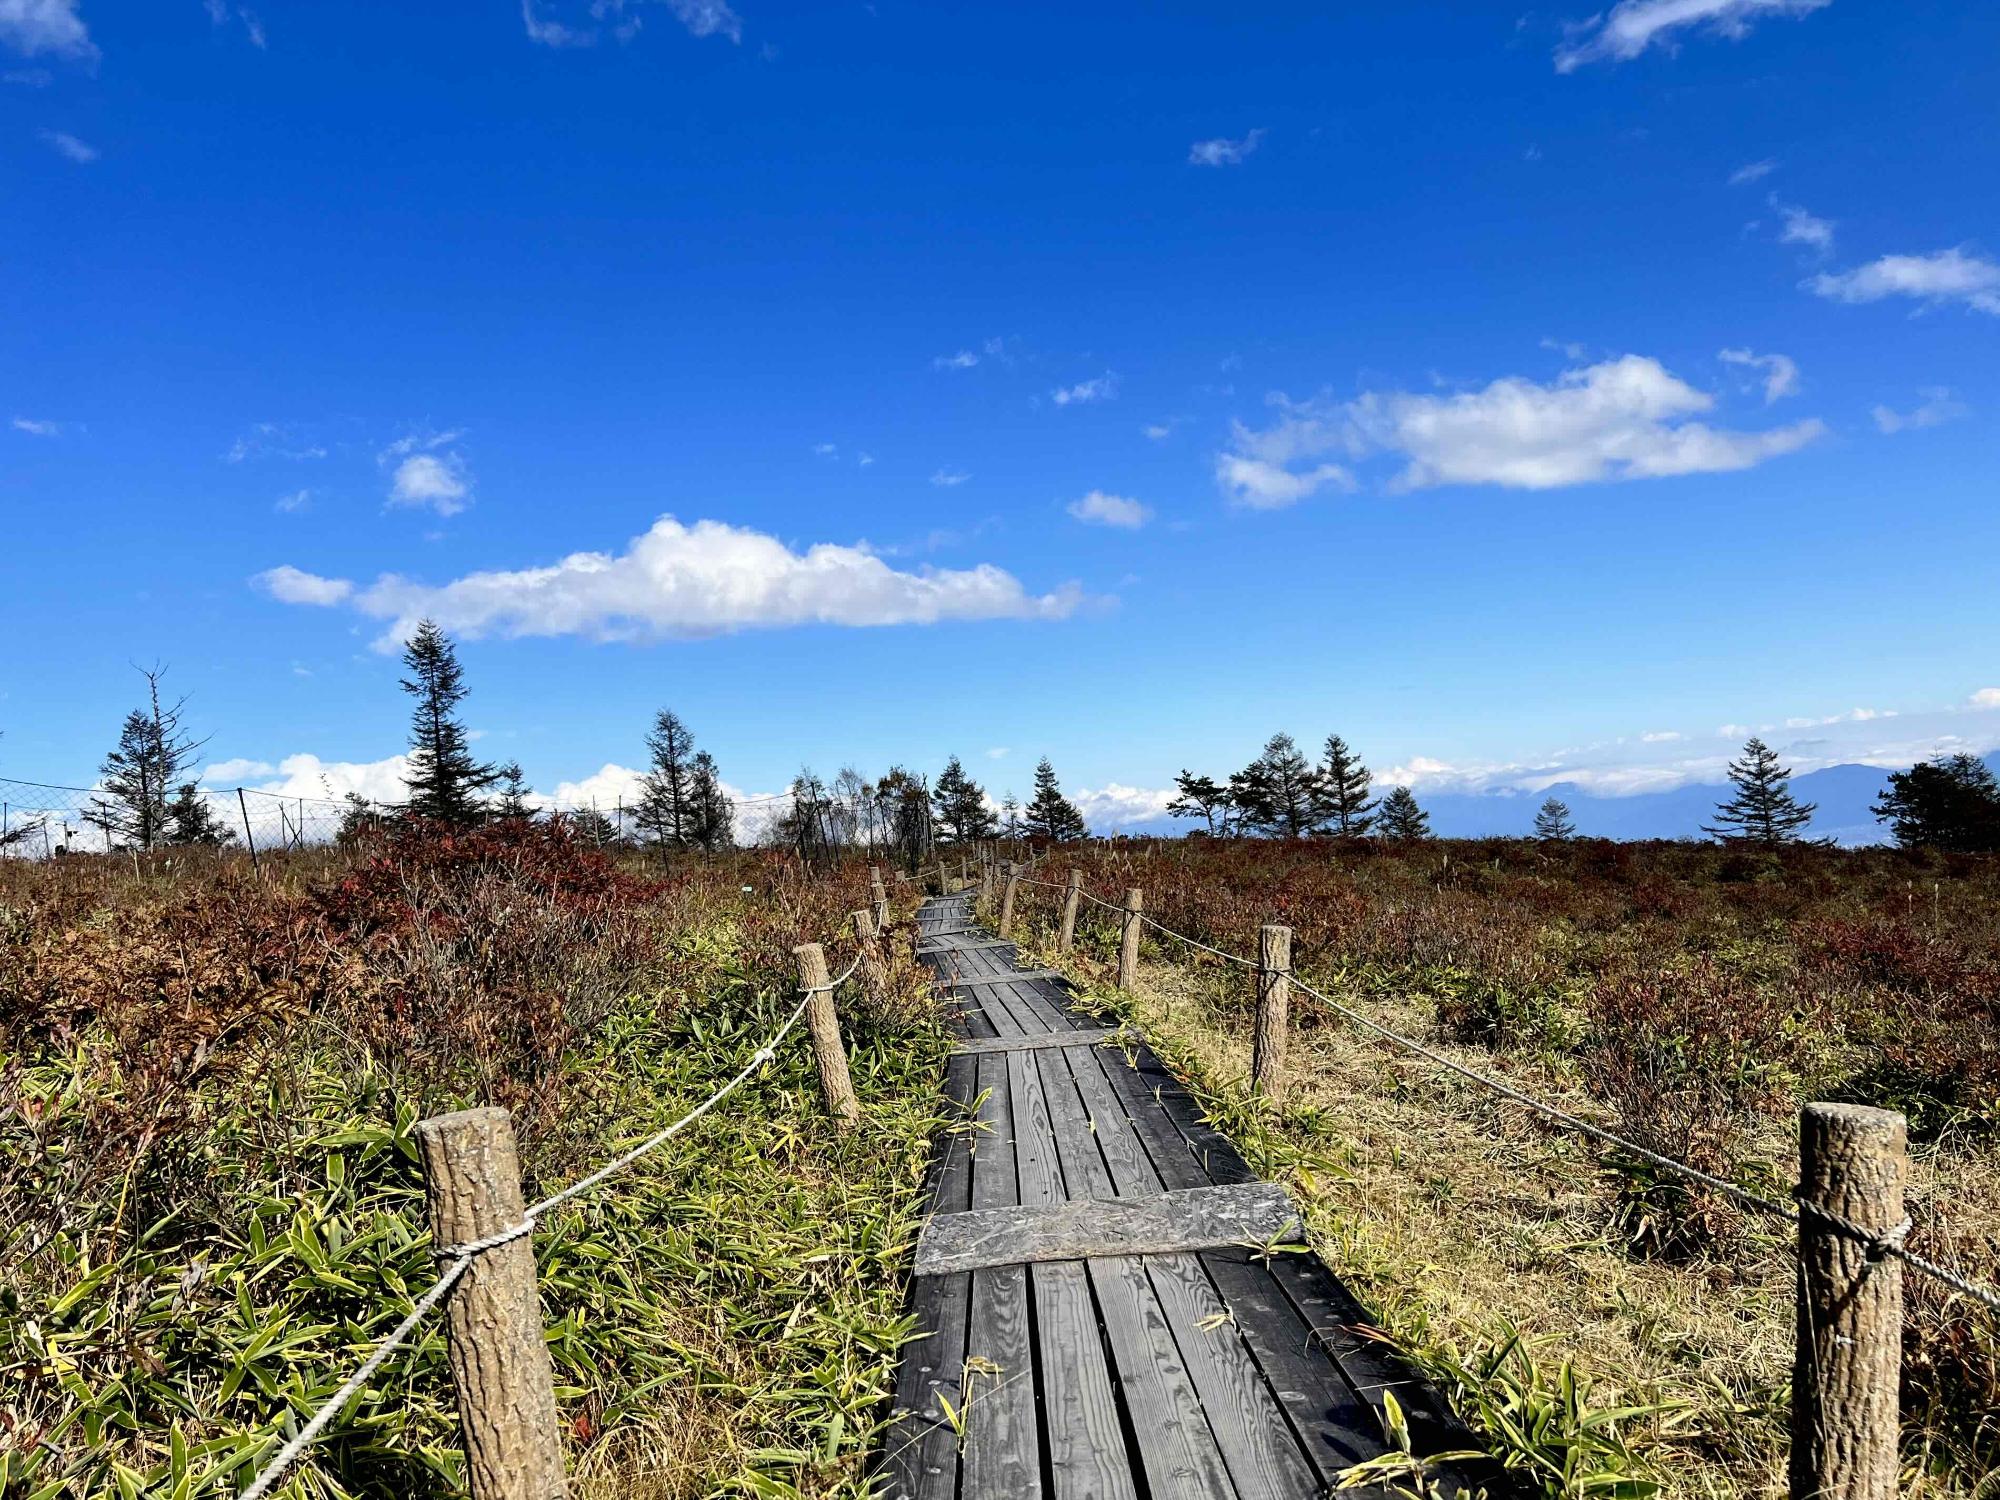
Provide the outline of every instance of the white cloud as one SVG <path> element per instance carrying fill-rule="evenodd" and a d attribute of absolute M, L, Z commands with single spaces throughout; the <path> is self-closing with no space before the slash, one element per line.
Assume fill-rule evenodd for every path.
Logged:
<path fill-rule="evenodd" d="M 523 27 L 531 41 L 555 48 L 591 46 L 607 33 L 620 42 L 628 41 L 640 32 L 644 24 L 639 0 L 591 0 L 587 8 L 574 7 L 569 20 L 552 19 L 549 12 L 563 7 L 542 4 L 540 0 L 522 0 Z M 736 43 L 741 43 L 741 20 L 724 0 L 665 0 L 666 8 L 695 37 L 721 35 Z"/>
<path fill-rule="evenodd" d="M 813 445 L 812 451 L 816 456 L 825 457 L 837 457 L 838 453 L 837 445 L 830 442 L 824 442 Z"/>
<path fill-rule="evenodd" d="M 1570 28 L 1570 37 L 1555 53 L 1556 70 L 1565 74 L 1595 60 L 1627 61 L 1640 55 L 1656 42 L 1671 50 L 1679 30 L 1697 26 L 1736 40 L 1747 33 L 1753 21 L 1767 16 L 1804 15 L 1830 4 L 1832 0 L 1620 0 L 1607 11 Z"/>
<path fill-rule="evenodd" d="M 964 484 L 972 477 L 970 473 L 941 467 L 930 476 L 929 482 L 934 486 L 950 488 Z"/>
<path fill-rule="evenodd" d="M 1049 394 L 1056 405 L 1082 404 L 1114 399 L 1118 388 L 1118 376 L 1113 372 L 1107 371 L 1104 375 L 1070 386 L 1054 390 Z"/>
<path fill-rule="evenodd" d="M 1982 709 L 2000 708 L 2000 687 L 1989 687 L 1976 690 L 1970 697 L 1971 706 Z"/>
<path fill-rule="evenodd" d="M 472 483 L 463 455 L 451 447 L 464 435 L 461 429 L 438 433 L 424 430 L 411 432 L 391 443 L 378 456 L 378 464 L 386 468 L 393 466 L 389 496 L 390 505 L 429 508 L 446 518 L 463 511 L 470 502 Z"/>
<path fill-rule="evenodd" d="M 1898 717 L 1898 710 L 1879 710 L 1862 707 L 1823 716 L 1795 716 L 1784 719 L 1784 727 L 1791 729 L 1810 728 L 1849 723 L 1863 723 Z"/>
<path fill-rule="evenodd" d="M 1799 385 L 1799 372 L 1795 361 L 1782 354 L 1758 355 L 1746 348 L 1720 350 L 1719 358 L 1727 364 L 1762 370 L 1766 405 L 1797 392 Z"/>
<path fill-rule="evenodd" d="M 281 496 L 274 504 L 274 509 L 281 513 L 302 513 L 310 507 L 311 491 L 305 487 L 294 492 Z"/>
<path fill-rule="evenodd" d="M 1242 139 L 1219 138 L 1197 141 L 1191 146 L 1188 158 L 1189 164 L 1216 167 L 1239 164 L 1254 151 L 1266 133 L 1263 128 L 1252 128 Z"/>
<path fill-rule="evenodd" d="M 14 429 L 29 435 L 41 437 L 60 437 L 64 430 L 64 424 L 51 420 L 15 416 L 10 423 Z"/>
<path fill-rule="evenodd" d="M 296 461 L 315 460 L 326 456 L 327 448 L 316 443 L 299 440 L 288 423 L 261 422 L 237 437 L 223 457 L 227 463 L 239 464 L 247 460 L 273 457 Z"/>
<path fill-rule="evenodd" d="M 1684 739 L 1685 735 L 1677 731 L 1655 731 L 1643 733 L 1639 737 L 1642 743 L 1663 743 L 1679 741 Z"/>
<path fill-rule="evenodd" d="M 330 762 L 308 752 L 283 757 L 270 778 L 249 789 L 278 796 L 340 800 L 352 793 L 375 803 L 398 804 L 406 798 L 409 763 L 407 754 L 399 753 L 374 762 Z M 206 779 L 212 783 L 237 778 L 224 778 L 211 773 Z"/>
<path fill-rule="evenodd" d="M 354 585 L 348 580 L 322 577 L 288 565 L 281 565 L 256 575 L 252 582 L 279 602 L 302 605 L 329 606 L 344 602 L 353 595 Z"/>
<path fill-rule="evenodd" d="M 205 0 L 205 7 L 213 26 L 219 27 L 227 24 L 232 15 L 241 21 L 247 38 L 259 50 L 266 49 L 267 41 L 261 20 L 246 7 L 229 5 L 228 0 Z"/>
<path fill-rule="evenodd" d="M 706 519 L 689 526 L 665 516 L 619 554 L 580 551 L 546 567 L 477 572 L 436 587 L 391 574 L 362 589 L 283 566 L 258 576 L 262 588 L 289 603 L 349 602 L 364 615 L 391 622 L 377 648 L 392 649 L 427 615 L 462 636 L 577 636 L 596 641 L 638 642 L 696 638 L 746 629 L 809 625 L 878 626 L 989 619 L 1054 619 L 1069 616 L 1084 600 L 1075 584 L 1044 595 L 1030 595 L 1010 573 L 989 564 L 961 570 L 896 571 L 867 548 L 820 543 L 800 554 L 769 535 Z"/>
<path fill-rule="evenodd" d="M 1005 758 L 1010 752 L 1010 748 L 1002 746 L 987 749 L 984 754 L 987 759 L 997 760 Z"/>
<path fill-rule="evenodd" d="M 53 150 L 66 159 L 77 164 L 88 164 L 97 161 L 101 154 L 98 149 L 69 133 L 50 129 L 42 129 L 37 132 L 38 137 Z M 4 5 L 6 0 L 0 0 L 0 5 Z"/>
<path fill-rule="evenodd" d="M 935 357 L 932 361 L 933 368 L 944 370 L 960 370 L 975 367 L 979 362 L 979 356 L 970 350 L 959 350 L 955 354 Z"/>
<path fill-rule="evenodd" d="M 1720 429 L 1689 418 L 1713 408 L 1715 398 L 1680 381 L 1653 358 L 1628 355 L 1564 372 L 1549 385 L 1510 375 L 1479 389 L 1448 395 L 1372 391 L 1347 402 L 1324 395 L 1301 403 L 1273 396 L 1282 418 L 1269 429 L 1255 432 L 1237 423 L 1232 451 L 1218 457 L 1218 475 L 1243 504 L 1289 504 L 1346 471 L 1330 464 L 1301 473 L 1295 463 L 1332 451 L 1399 454 L 1407 463 L 1389 487 L 1402 491 L 1442 484 L 1493 484 L 1511 488 L 1544 489 L 1584 483 L 1739 470 L 1797 450 L 1825 433 L 1817 418 L 1755 433 Z"/>
<path fill-rule="evenodd" d="M 1147 424 L 1142 429 L 1143 435 L 1154 441 L 1163 441 L 1172 436 L 1172 425 L 1163 423 Z"/>
<path fill-rule="evenodd" d="M 95 58 L 98 53 L 78 12 L 80 0 L 0 0 L 0 42 L 25 56 L 50 55 L 86 59 Z"/>
<path fill-rule="evenodd" d="M 1072 517 L 1083 522 L 1127 529 L 1138 529 L 1153 515 L 1150 509 L 1137 500 L 1097 490 L 1093 490 L 1081 498 L 1070 503 L 1066 509 Z"/>
<path fill-rule="evenodd" d="M 1833 249 L 1835 225 L 1832 221 L 1817 217 L 1798 205 L 1785 203 L 1773 195 L 1769 200 L 1771 208 L 1781 216 L 1779 239 L 1784 243 L 1803 244 L 1823 254 Z"/>
<path fill-rule="evenodd" d="M 1979 311 L 2000 316 L 2000 265 L 1958 247 L 1924 255 L 1887 255 L 1849 272 L 1817 274 L 1805 283 L 1807 289 L 1822 297 L 1851 304 L 1872 302 L 1895 296 L 1911 297 L 1927 304 L 1959 301 Z"/>
<path fill-rule="evenodd" d="M 1733 187 L 1747 185 L 1758 181 L 1775 171 L 1779 164 L 1775 159 L 1768 158 L 1746 164 L 1732 173 L 1728 179 L 1728 184 Z"/>
<path fill-rule="evenodd" d="M 1965 404 L 1955 399 L 1947 387 L 1925 387 L 1918 393 L 1924 398 L 1922 404 L 1908 413 L 1900 413 L 1884 405 L 1877 405 L 1872 410 L 1872 416 L 1879 430 L 1885 434 L 1894 434 L 1900 431 L 1933 427 L 1963 416 L 1968 412 Z"/>
<path fill-rule="evenodd" d="M 1136 826 L 1168 820 L 1167 806 L 1176 796 L 1174 789 L 1152 789 L 1132 787 L 1113 782 L 1099 789 L 1082 789 L 1070 798 L 1082 813 L 1092 832 L 1100 836 Z"/>

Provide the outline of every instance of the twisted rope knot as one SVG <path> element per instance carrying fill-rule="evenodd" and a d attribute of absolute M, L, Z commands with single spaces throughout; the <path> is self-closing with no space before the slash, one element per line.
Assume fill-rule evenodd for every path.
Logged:
<path fill-rule="evenodd" d="M 1805 1197 L 1802 1190 L 1794 1190 L 1801 1213 L 1864 1245 L 1870 1259 L 1879 1259 L 1889 1256 L 1905 1258 L 1905 1242 L 1913 1229 L 1913 1220 L 1906 1214 L 1898 1224 L 1882 1231 L 1870 1230 Z"/>
<path fill-rule="evenodd" d="M 522 1222 L 512 1227 L 481 1238 L 455 1246 L 432 1248 L 435 1259 L 447 1261 L 469 1259 L 525 1237 L 533 1232 L 538 1218 L 532 1213 L 524 1216 Z"/>

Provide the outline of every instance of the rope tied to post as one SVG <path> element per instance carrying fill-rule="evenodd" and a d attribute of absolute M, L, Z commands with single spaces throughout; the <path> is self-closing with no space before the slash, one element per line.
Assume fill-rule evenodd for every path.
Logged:
<path fill-rule="evenodd" d="M 777 1030 L 753 1052 L 746 1065 L 697 1106 L 596 1171 L 526 1209 L 520 1223 L 467 1243 L 434 1249 L 434 1257 L 447 1263 L 435 1282 L 417 1298 L 410 1312 L 383 1339 L 348 1379 L 331 1395 L 240 1494 L 239 1500 L 262 1500 L 435 1308 L 444 1300 L 480 1256 L 529 1236 L 547 1213 L 584 1193 L 666 1143 L 716 1107 L 762 1067 L 775 1060 L 777 1049 L 800 1021 L 813 994 L 836 989 L 855 973 L 860 956 L 836 979 L 796 990 L 801 998 Z"/>

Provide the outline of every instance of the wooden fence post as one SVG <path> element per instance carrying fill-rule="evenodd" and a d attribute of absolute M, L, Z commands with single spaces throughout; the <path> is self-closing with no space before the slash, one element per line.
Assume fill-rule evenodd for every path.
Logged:
<path fill-rule="evenodd" d="M 860 910 L 853 913 L 853 923 L 857 937 L 860 957 L 859 972 L 865 991 L 872 1000 L 879 1004 L 888 999 L 888 975 L 880 935 L 868 910 Z"/>
<path fill-rule="evenodd" d="M 806 1018 L 826 1106 L 839 1130 L 847 1130 L 859 1119 L 859 1112 L 840 1035 L 836 1010 L 831 991 L 815 987 L 827 985 L 829 976 L 822 947 L 815 943 L 794 947 L 801 987 L 812 991 L 807 1000 Z"/>
<path fill-rule="evenodd" d="M 525 1236 L 476 1256 L 447 1301 L 447 1343 L 463 1437 L 468 1491 L 473 1500 L 557 1500 L 566 1494 L 562 1449 L 531 1236 Z M 414 1130 L 423 1168 L 433 1243 L 442 1248 L 469 1243 L 519 1225 L 525 1216 L 515 1139 L 508 1112 L 490 1105 L 422 1120 Z"/>
<path fill-rule="evenodd" d="M 997 929 L 998 935 L 1003 938 L 1008 936 L 1011 929 L 1021 873 L 1021 867 L 1018 862 L 1009 862 L 1004 885 Z"/>
<path fill-rule="evenodd" d="M 1118 987 L 1129 992 L 1133 990 L 1136 983 L 1143 903 L 1142 891 L 1138 888 L 1128 888 L 1123 912 L 1119 964 Z"/>
<path fill-rule="evenodd" d="M 1257 980 L 1257 1001 L 1253 1045 L 1252 1086 L 1254 1091 L 1276 1103 L 1284 1096 L 1292 929 L 1284 925 L 1267 924 L 1260 927 Z"/>
<path fill-rule="evenodd" d="M 989 854 L 982 859 L 978 899 L 983 902 L 991 898 L 993 891 L 993 861 Z"/>
<path fill-rule="evenodd" d="M 934 872 L 935 892 L 940 898 L 948 893 L 946 868 L 944 863 L 941 859 L 936 863 Z"/>
<path fill-rule="evenodd" d="M 968 860 L 962 852 L 959 862 L 959 891 L 963 891 L 969 889 L 970 884 Z"/>
<path fill-rule="evenodd" d="M 885 886 L 879 866 L 870 866 L 871 895 L 873 904 L 875 926 L 878 934 L 885 933 L 888 926 L 888 899 Z"/>
<path fill-rule="evenodd" d="M 1903 1222 L 1907 1159 L 1906 1120 L 1893 1111 L 1852 1104 L 1810 1103 L 1802 1110 L 1798 1297 L 1790 1482 L 1792 1500 L 1896 1500 L 1899 1472 L 1899 1389 L 1903 1299 L 1902 1264 L 1816 1218 L 1810 1208 L 1815 1204 L 1871 1233 L 1887 1236 Z"/>
<path fill-rule="evenodd" d="M 1059 952 L 1068 953 L 1073 950 L 1075 927 L 1080 900 L 1082 880 L 1081 870 L 1074 868 L 1070 871 L 1062 910 L 1058 946 Z"/>

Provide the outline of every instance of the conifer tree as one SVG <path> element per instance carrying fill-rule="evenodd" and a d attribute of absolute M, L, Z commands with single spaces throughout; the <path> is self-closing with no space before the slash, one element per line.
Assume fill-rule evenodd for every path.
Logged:
<path fill-rule="evenodd" d="M 473 759 L 469 735 L 456 716 L 456 707 L 468 695 L 452 641 L 434 621 L 422 620 L 405 648 L 403 660 L 412 675 L 400 684 L 416 701 L 412 719 L 412 747 L 406 779 L 408 814 L 454 827 L 470 827 L 482 821 L 486 810 L 479 798 L 501 777 L 497 767 Z"/>
<path fill-rule="evenodd" d="M 612 820 L 594 806 L 571 809 L 564 817 L 574 837 L 579 841 L 600 848 L 615 846 L 619 840 L 618 831 Z"/>
<path fill-rule="evenodd" d="M 1428 837 L 1430 833 L 1427 814 L 1421 808 L 1410 789 L 1405 786 L 1397 786 L 1381 800 L 1378 818 L 1379 832 L 1384 839 L 1402 842 L 1417 841 Z"/>
<path fill-rule="evenodd" d="M 1541 805 L 1534 822 L 1534 837 L 1546 842 L 1566 841 L 1576 837 L 1576 830 L 1569 807 L 1558 798 L 1550 797 Z"/>
<path fill-rule="evenodd" d="M 932 789 L 931 796 L 936 812 L 936 822 L 950 844 L 967 845 L 994 837 L 997 830 L 997 820 L 987 804 L 984 790 L 966 773 L 959 758 L 954 755 L 948 761 Z"/>
<path fill-rule="evenodd" d="M 1088 836 L 1088 827 L 1079 809 L 1063 795 L 1051 763 L 1045 756 L 1040 760 L 1034 775 L 1035 792 L 1025 812 L 1025 826 L 1028 834 L 1058 842 L 1074 841 Z"/>
<path fill-rule="evenodd" d="M 692 759 L 690 773 L 690 805 L 692 822 L 688 831 L 691 842 L 705 852 L 714 852 L 732 847 L 734 842 L 735 804 L 723 789 L 715 761 L 707 751 L 699 751 Z"/>
<path fill-rule="evenodd" d="M 197 763 L 201 744 L 188 738 L 180 723 L 186 698 L 165 706 L 159 693 L 164 667 L 138 668 L 147 683 L 147 704 L 127 714 L 118 743 L 101 764 L 102 794 L 92 799 L 83 818 L 104 831 L 108 844 L 120 841 L 147 851 L 170 839 L 174 821 L 169 802 L 173 791 L 189 779 L 186 773 Z"/>
<path fill-rule="evenodd" d="M 2000 851 L 2000 781 L 1986 763 L 1972 755 L 1959 752 L 1891 774 L 1873 809 L 1878 820 L 1889 822 L 1898 845 L 1907 848 L 1925 847 L 1953 853 L 1984 853 Z"/>
<path fill-rule="evenodd" d="M 1206 775 L 1198 776 L 1184 769 L 1174 780 L 1178 794 L 1168 805 L 1169 815 L 1181 818 L 1203 818 L 1210 836 L 1225 835 L 1231 832 L 1230 819 L 1235 804 L 1230 789 Z"/>
<path fill-rule="evenodd" d="M 1369 795 L 1371 773 L 1338 734 L 1327 738 L 1324 749 L 1324 759 L 1318 772 L 1323 819 L 1339 837 L 1357 838 L 1365 836 L 1374 822 L 1371 814 L 1378 804 Z"/>
<path fill-rule="evenodd" d="M 523 771 L 518 762 L 510 761 L 497 768 L 501 794 L 493 806 L 493 816 L 508 820 L 525 820 L 533 817 L 534 809 L 526 800 L 530 790 L 525 780 Z"/>
<path fill-rule="evenodd" d="M 1230 778 L 1230 793 L 1247 826 L 1285 837 L 1304 837 L 1319 826 L 1321 791 L 1319 777 L 1288 734 L 1274 734 L 1256 760 Z"/>
<path fill-rule="evenodd" d="M 190 780 L 181 784 L 167 807 L 166 841 L 170 844 L 188 846 L 219 846 L 233 842 L 235 834 L 220 818 L 210 797 L 201 792 L 196 782 Z"/>
<path fill-rule="evenodd" d="M 638 826 L 663 848 L 681 848 L 694 842 L 691 836 L 695 819 L 692 794 L 694 741 L 686 726 L 670 710 L 660 709 L 647 738 L 651 769 L 643 779 L 637 817 Z"/>
<path fill-rule="evenodd" d="M 1736 794 L 1717 808 L 1715 825 L 1705 825 L 1702 830 L 1723 843 L 1773 848 L 1799 840 L 1799 830 L 1809 824 L 1816 805 L 1797 803 L 1788 785 L 1791 772 L 1780 765 L 1775 751 L 1754 735 L 1746 744 L 1742 759 L 1729 763 L 1728 775 Z"/>

